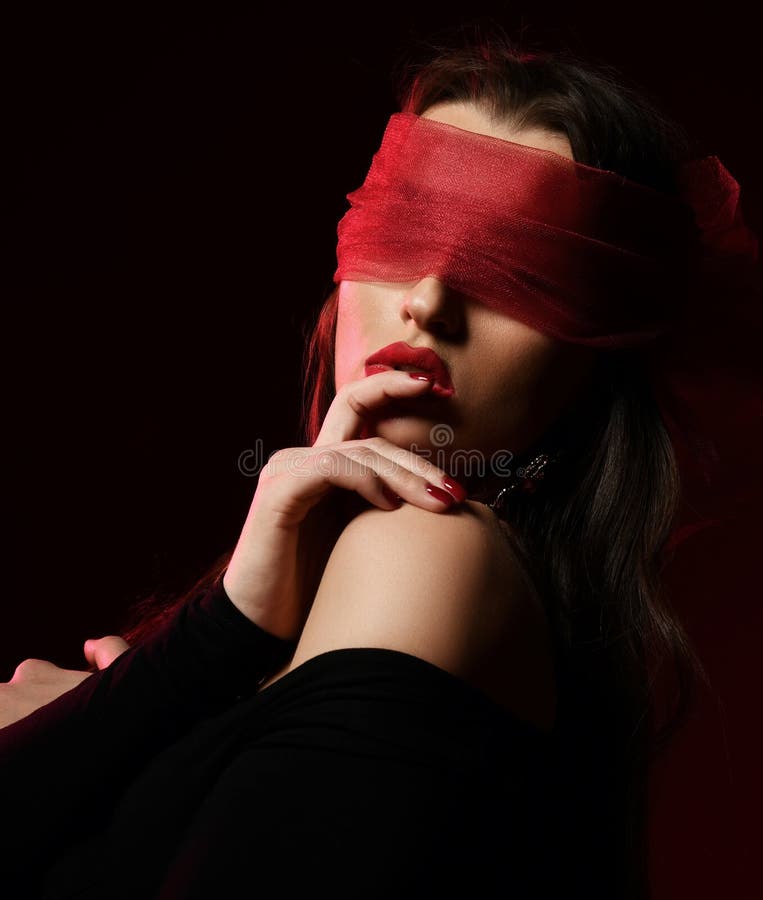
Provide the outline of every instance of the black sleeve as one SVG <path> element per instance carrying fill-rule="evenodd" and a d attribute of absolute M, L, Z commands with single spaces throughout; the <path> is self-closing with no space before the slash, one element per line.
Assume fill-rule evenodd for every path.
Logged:
<path fill-rule="evenodd" d="M 19 721 L 0 729 L 0 850 L 15 867 L 40 863 L 102 825 L 122 791 L 152 757 L 186 733 L 194 724 L 229 707 L 240 696 L 253 693 L 264 676 L 277 670 L 293 653 L 297 641 L 280 638 L 254 624 L 231 602 L 223 587 L 221 574 L 214 584 L 174 611 L 170 619 L 143 643 L 126 650 L 106 668 L 90 675 L 74 688 Z"/>

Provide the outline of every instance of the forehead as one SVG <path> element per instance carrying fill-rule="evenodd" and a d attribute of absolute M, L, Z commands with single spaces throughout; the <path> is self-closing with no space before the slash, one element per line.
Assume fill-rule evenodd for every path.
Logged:
<path fill-rule="evenodd" d="M 509 120 L 496 118 L 490 114 L 486 107 L 464 101 L 444 101 L 432 105 L 421 114 L 421 118 L 426 118 L 469 131 L 557 153 L 569 159 L 574 159 L 571 144 L 566 134 L 535 126 L 517 128 Z"/>

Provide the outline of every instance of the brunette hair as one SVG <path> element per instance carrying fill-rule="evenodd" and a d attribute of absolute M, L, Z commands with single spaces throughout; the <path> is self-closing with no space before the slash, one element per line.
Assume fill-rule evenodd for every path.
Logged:
<path fill-rule="evenodd" d="M 666 544 L 677 519 L 682 487 L 672 445 L 642 372 L 637 351 L 611 351 L 600 355 L 598 375 L 585 407 L 555 426 L 553 438 L 574 449 L 563 466 L 534 495 L 511 494 L 504 510 L 515 547 L 544 602 L 557 646 L 561 677 L 560 734 L 567 735 L 568 762 L 581 821 L 571 829 L 588 829 L 589 850 L 598 840 L 602 855 L 594 864 L 606 869 L 612 897 L 648 897 L 646 837 L 647 776 L 650 762 L 682 724 L 692 705 L 697 677 L 709 681 L 690 640 L 668 599 L 659 574 L 670 559 Z M 698 151 L 683 129 L 659 110 L 658 105 L 611 66 L 582 59 L 568 49 L 551 52 L 516 44 L 499 24 L 481 21 L 410 46 L 395 68 L 397 107 L 418 114 L 440 101 L 470 101 L 490 110 L 494 117 L 518 127 L 539 127 L 568 137 L 575 161 L 614 172 L 662 191 L 674 192 L 676 164 Z M 331 289 L 313 323 L 303 362 L 305 379 L 299 430 L 305 445 L 313 444 L 334 395 L 334 349 L 338 288 Z M 135 607 L 134 624 L 122 634 L 132 644 L 144 639 L 175 608 L 223 573 L 233 549 L 223 554 L 190 590 L 171 604 L 158 605 L 148 598 Z M 676 678 L 677 701 L 662 723 L 657 719 L 652 682 L 666 661 Z M 593 791 L 590 784 L 607 782 L 607 791 Z M 531 451 L 547 446 L 549 433 Z"/>

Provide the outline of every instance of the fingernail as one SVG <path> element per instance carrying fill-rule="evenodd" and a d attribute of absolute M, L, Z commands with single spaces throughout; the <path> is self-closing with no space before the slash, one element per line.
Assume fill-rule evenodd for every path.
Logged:
<path fill-rule="evenodd" d="M 407 372 L 410 377 L 417 380 L 433 382 L 434 380 L 434 374 L 425 372 L 416 371 Z"/>
<path fill-rule="evenodd" d="M 442 482 L 446 489 L 452 494 L 458 502 L 462 502 L 466 499 L 467 493 L 464 487 L 454 479 L 449 476 L 443 478 Z"/>
<path fill-rule="evenodd" d="M 454 499 L 453 495 L 427 482 L 425 486 L 428 493 L 438 500 L 449 506 L 453 503 Z"/>
<path fill-rule="evenodd" d="M 400 497 L 386 485 L 382 485 L 382 491 L 387 499 L 392 503 L 398 506 L 402 503 L 402 498 Z"/>

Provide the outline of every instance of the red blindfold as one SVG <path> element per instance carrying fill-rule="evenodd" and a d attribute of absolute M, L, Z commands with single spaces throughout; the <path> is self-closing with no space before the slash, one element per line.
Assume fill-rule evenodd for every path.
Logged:
<path fill-rule="evenodd" d="M 585 165 L 552 152 L 469 131 L 409 113 L 392 114 L 363 186 L 347 195 L 351 207 L 339 222 L 335 281 L 412 282 L 431 274 L 465 295 L 560 340 L 611 350 L 636 346 L 680 460 L 701 476 L 707 502 L 694 499 L 695 513 L 704 506 L 703 522 L 732 514 L 736 504 L 751 502 L 751 484 L 738 481 L 739 470 L 756 479 L 763 442 L 763 382 L 760 360 L 763 314 L 757 238 L 743 222 L 739 201 L 739 186 L 715 155 L 687 161 L 677 169 L 679 192 L 676 197 L 636 183 L 615 173 Z"/>
<path fill-rule="evenodd" d="M 684 236 L 691 225 L 687 209 L 681 202 L 608 172 L 579 164 L 556 153 L 468 131 L 409 113 L 393 114 L 363 186 L 347 195 L 352 205 L 339 224 L 336 280 L 404 282 L 432 275 L 465 294 L 560 339 L 597 346 L 620 346 L 642 342 L 662 332 L 675 312 L 682 278 L 677 260 L 687 251 Z"/>

